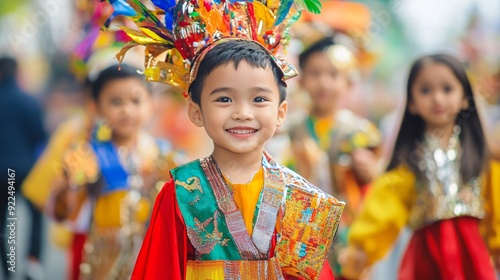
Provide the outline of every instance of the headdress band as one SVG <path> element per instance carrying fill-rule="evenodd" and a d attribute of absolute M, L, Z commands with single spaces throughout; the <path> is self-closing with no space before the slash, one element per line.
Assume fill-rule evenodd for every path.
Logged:
<path fill-rule="evenodd" d="M 196 78 L 198 73 L 198 69 L 201 63 L 209 51 L 221 43 L 232 41 L 250 41 L 258 45 L 264 51 L 269 55 L 273 63 L 280 69 L 283 74 L 283 81 L 286 85 L 286 80 L 294 77 L 298 75 L 298 72 L 296 68 L 285 60 L 272 54 L 270 51 L 257 41 L 249 40 L 238 38 L 233 38 L 229 37 L 220 39 L 200 50 L 198 54 L 194 57 L 192 67 L 191 65 L 189 82 L 192 83 Z"/>

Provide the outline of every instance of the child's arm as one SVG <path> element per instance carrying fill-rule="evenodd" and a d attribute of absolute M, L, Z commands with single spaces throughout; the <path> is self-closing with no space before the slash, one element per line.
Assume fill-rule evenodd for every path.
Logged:
<path fill-rule="evenodd" d="M 379 171 L 378 164 L 380 158 L 381 152 L 381 148 L 377 147 L 372 149 L 359 149 L 355 150 L 352 154 L 352 167 L 358 183 L 362 186 L 369 184 L 379 175 Z"/>
<path fill-rule="evenodd" d="M 77 116 L 70 119 L 65 122 L 55 131 L 43 153 L 37 161 L 22 185 L 22 192 L 28 200 L 40 209 L 44 211 L 47 206 L 47 201 L 49 200 L 54 181 L 58 180 L 60 176 L 60 170 L 63 163 L 62 158 L 65 152 L 69 150 L 71 145 L 83 135 L 86 134 L 86 131 L 82 131 L 81 118 Z"/>
<path fill-rule="evenodd" d="M 391 246 L 398 235 L 400 230 L 406 225 L 409 215 L 409 209 L 415 192 L 414 187 L 415 178 L 411 172 L 405 167 L 399 167 L 383 175 L 375 181 L 373 187 L 368 193 L 361 211 L 359 215 L 352 225 L 349 232 L 349 246 L 341 255 L 340 261 L 343 265 L 343 271 L 348 272 L 354 269 L 353 273 L 361 273 L 363 268 L 372 264 L 383 257 Z"/>
<path fill-rule="evenodd" d="M 184 223 L 179 209 L 177 205 L 174 182 L 170 179 L 165 185 L 157 197 L 151 218 L 150 224 L 137 259 L 131 279 L 135 280 L 146 279 L 166 279 L 179 280 L 184 279 L 187 260 L 188 240 Z"/>
<path fill-rule="evenodd" d="M 49 198 L 50 203 L 45 209 L 48 216 L 53 218 L 57 221 L 71 220 L 72 221 L 76 220 L 80 212 L 81 208 L 87 199 L 86 186 L 70 186 L 67 176 L 63 176 L 54 182 L 54 186 Z"/>
<path fill-rule="evenodd" d="M 45 211 L 48 216 L 53 218 L 57 221 L 62 221 L 67 220 L 74 221 L 78 218 L 82 206 L 87 201 L 89 186 L 95 186 L 100 185 L 96 182 L 100 179 L 98 164 L 90 147 L 85 141 L 79 141 L 62 153 L 61 159 L 56 174 L 55 178 L 52 183 L 48 199 L 49 203 L 46 204 Z"/>
<path fill-rule="evenodd" d="M 485 202 L 486 217 L 483 219 L 482 224 L 485 235 L 486 242 L 492 254 L 493 260 L 497 270 L 500 271 L 500 187 L 500 161 L 492 161 L 490 163 L 488 172 L 486 174 L 485 183 L 483 187 L 483 194 Z"/>
<path fill-rule="evenodd" d="M 379 162 L 382 155 L 382 134 L 375 124 L 365 119 L 359 118 L 356 122 L 358 125 L 362 123 L 367 124 L 358 128 L 359 130 L 353 137 L 351 140 L 355 146 L 355 150 L 351 153 L 352 163 L 352 170 L 354 173 L 357 181 L 360 186 L 365 186 L 371 184 L 380 174 Z"/>

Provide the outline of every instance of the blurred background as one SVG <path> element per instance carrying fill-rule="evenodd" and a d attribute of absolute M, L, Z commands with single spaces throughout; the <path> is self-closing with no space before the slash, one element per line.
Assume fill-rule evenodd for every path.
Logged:
<path fill-rule="evenodd" d="M 297 55 L 315 40 L 332 33 L 343 33 L 346 46 L 363 57 L 353 92 L 342 98 L 340 105 L 370 120 L 382 130 L 384 151 L 382 166 L 390 155 L 404 105 L 406 81 L 410 65 L 418 56 L 435 53 L 449 53 L 461 59 L 466 65 L 481 107 L 488 132 L 500 147 L 500 59 L 500 0 L 368 0 L 364 1 L 331 1 L 336 3 L 323 11 L 325 17 L 307 16 L 292 32 L 292 39 L 284 55 L 297 66 Z M 42 122 L 43 128 L 32 148 L 33 158 L 25 160 L 27 171 L 32 166 L 53 132 L 65 121 L 85 109 L 84 87 L 86 72 L 91 77 L 107 66 L 117 62 L 114 56 L 122 45 L 113 42 L 116 35 L 99 35 L 98 40 L 88 34 L 95 34 L 105 15 L 95 19 L 94 9 L 97 2 L 78 0 L 18 0 L 14 1 L 0 1 L 0 57 L 14 58 L 18 65 L 17 79 L 20 89 L 28 95 L 39 104 L 40 114 L 34 117 Z M 24 175 L 17 174 L 18 258 L 15 279 L 25 279 L 29 270 L 32 278 L 45 279 L 66 279 L 67 251 L 54 245 L 47 218 L 41 217 L 41 226 L 34 231 L 30 230 L 32 221 L 30 206 L 22 198 L 20 188 Z M 210 154 L 211 146 L 203 130 L 192 125 L 186 114 L 186 101 L 177 89 L 157 84 L 152 87 L 155 104 L 154 117 L 148 125 L 148 131 L 155 136 L 168 139 L 175 149 L 184 150 L 190 159 Z M 307 97 L 293 80 L 289 88 L 290 120 L 304 112 L 308 105 Z M 30 236 L 38 234 L 42 236 L 39 255 L 40 262 L 33 266 L 28 260 Z M 10 143 L 7 138 L 19 137 L 10 131 L 14 116 L 0 112 L 5 127 L 0 127 L 0 145 Z M 141 69 L 143 58 L 141 49 L 128 52 L 125 61 Z M 7 166 L 12 157 L 5 152 L 12 147 L 1 147 L 0 167 Z M 31 114 L 36 106 L 26 106 L 26 114 Z M 5 88 L 0 88 L 0 102 L 4 102 L 2 98 Z M 271 153 L 279 155 L 279 148 L 272 148 Z M 6 192 L 2 186 L 1 200 L 4 200 Z M 343 3 L 355 3 L 346 8 Z M 1 109 L 10 104 L 0 104 Z"/>

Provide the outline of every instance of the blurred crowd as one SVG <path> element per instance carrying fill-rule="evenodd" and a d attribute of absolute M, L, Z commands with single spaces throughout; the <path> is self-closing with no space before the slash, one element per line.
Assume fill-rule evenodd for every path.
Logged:
<path fill-rule="evenodd" d="M 158 83 L 145 83 L 140 73 L 144 69 L 144 51 L 139 46 L 127 53 L 119 72 L 115 56 L 128 38 L 112 23 L 108 31 L 99 30 L 110 13 L 108 3 L 90 0 L 43 0 L 0 1 L 0 219 L 2 236 L 0 247 L 2 273 L 0 279 L 125 279 L 130 271 L 113 268 L 113 262 L 134 263 L 133 253 L 147 226 L 151 206 L 159 189 L 169 176 L 167 169 L 211 153 L 212 145 L 204 130 L 193 125 L 186 114 L 187 102 L 181 90 Z M 377 208 L 374 195 L 370 198 L 373 203 L 363 205 L 371 189 L 403 180 L 406 185 L 419 175 L 419 162 L 414 170 L 401 171 L 397 178 L 386 172 L 397 169 L 402 161 L 396 157 L 405 152 L 405 143 L 425 142 L 423 136 L 413 133 L 419 125 L 402 119 L 425 113 L 409 99 L 414 86 L 425 87 L 418 77 L 411 81 L 411 70 L 417 75 L 440 76 L 441 71 L 453 71 L 459 87 L 468 95 L 467 86 L 470 81 L 470 101 L 461 108 L 472 117 L 464 117 L 464 123 L 478 129 L 485 139 L 480 144 L 471 131 L 471 142 L 459 152 L 482 167 L 477 173 L 473 166 L 458 172 L 467 179 L 477 176 L 462 175 L 471 170 L 473 175 L 484 174 L 492 197 L 500 195 L 500 0 L 419 0 L 324 1 L 321 15 L 305 14 L 292 30 L 292 38 L 282 54 L 299 69 L 300 76 L 289 83 L 287 100 L 290 108 L 285 126 L 273 137 L 266 150 L 282 164 L 295 170 L 316 185 L 347 203 L 329 261 L 338 279 L 398 279 L 400 264 L 412 261 L 403 257 L 406 250 L 417 250 L 412 238 L 414 232 L 423 228 L 406 222 L 413 218 L 380 218 L 378 225 L 368 221 L 378 220 L 366 211 L 386 213 L 385 209 Z M 108 151 L 104 140 L 109 138 L 109 132 L 121 135 L 122 148 L 114 155 L 117 162 L 126 158 L 127 170 L 134 176 L 123 179 L 120 172 L 110 167 L 109 170 L 98 170 L 103 160 L 91 151 Z M 16 238 L 24 251 L 17 252 L 18 269 L 14 275 L 8 271 L 9 229 L 3 225 L 9 222 L 9 196 L 15 196 L 15 209 L 19 223 Z M 396 199 L 382 193 L 389 212 L 404 212 Z M 135 88 L 133 95 L 106 101 L 104 97 L 125 88 Z M 113 108 L 135 104 L 124 121 L 113 115 Z M 491 254 L 494 264 L 500 265 L 500 236 L 491 237 L 491 243 L 499 242 Z M 484 164 L 473 160 L 477 146 L 484 142 Z M 446 134 L 447 140 L 465 135 L 465 125 Z M 499 199 L 485 200 L 487 212 L 500 207 Z M 124 179 L 134 192 L 112 189 Z M 398 230 L 382 232 L 374 228 L 392 226 Z M 94 196 L 99 198 L 92 207 L 85 198 Z M 428 60 L 449 69 L 430 68 Z M 98 184 L 103 177 L 109 182 L 105 188 Z M 121 225 L 117 231 L 108 230 L 110 225 Z M 499 229 L 489 229 L 487 224 L 482 233 Z M 105 121 L 115 120 L 111 128 Z M 401 180 L 401 172 L 410 172 Z M 451 163 L 456 158 L 447 154 Z M 366 245 L 363 240 L 376 240 Z M 149 185 L 146 191 L 138 186 Z"/>

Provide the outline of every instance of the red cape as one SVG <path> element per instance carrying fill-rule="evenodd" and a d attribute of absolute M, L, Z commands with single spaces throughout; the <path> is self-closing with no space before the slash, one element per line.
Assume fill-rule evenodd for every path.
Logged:
<path fill-rule="evenodd" d="M 186 266 L 188 258 L 193 259 L 194 253 L 194 249 L 190 243 L 186 231 L 186 227 L 179 209 L 176 198 L 174 181 L 170 180 L 163 188 L 157 197 L 151 218 L 150 224 L 135 265 L 131 279 L 134 280 L 143 280 L 141 279 L 154 280 L 162 279 L 169 280 L 185 280 Z M 334 278 L 330 267 L 326 261 L 320 276 L 320 280 L 333 280 Z M 273 254 L 275 245 L 275 238 L 271 248 L 271 254 Z M 284 276 L 287 279 L 299 279 L 297 278 Z"/>

